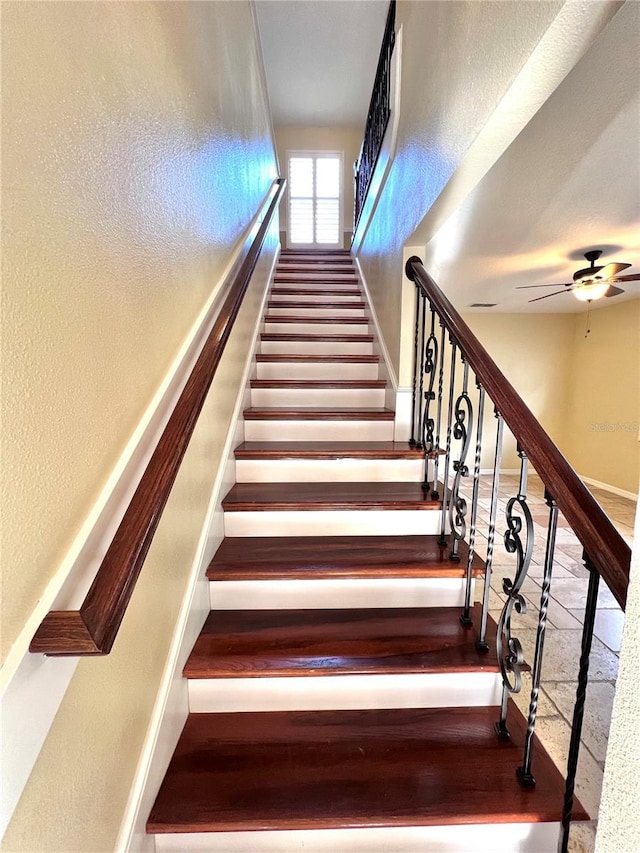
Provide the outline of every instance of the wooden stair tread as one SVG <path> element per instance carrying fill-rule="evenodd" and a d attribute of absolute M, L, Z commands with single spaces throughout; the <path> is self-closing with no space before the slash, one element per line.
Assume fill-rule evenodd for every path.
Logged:
<path fill-rule="evenodd" d="M 366 303 L 362 302 L 329 302 L 323 301 L 316 303 L 311 303 L 298 300 L 281 301 L 271 300 L 267 303 L 268 308 L 305 308 L 303 309 L 315 308 L 320 310 L 327 309 L 342 309 L 362 310 L 366 308 Z"/>
<path fill-rule="evenodd" d="M 264 323 L 305 324 L 334 325 L 342 325 L 346 324 L 351 325 L 357 324 L 362 325 L 368 325 L 370 321 L 364 317 L 310 317 L 302 315 L 293 315 L 271 316 L 268 315 L 264 317 Z"/>
<path fill-rule="evenodd" d="M 294 296 L 298 295 L 327 296 L 343 296 L 362 297 L 361 289 L 353 287 L 339 289 L 335 288 L 306 288 L 298 287 L 294 288 L 288 287 L 273 287 L 271 291 L 271 295 L 287 295 Z"/>
<path fill-rule="evenodd" d="M 290 458 L 329 459 L 355 458 L 360 459 L 423 459 L 423 452 L 410 447 L 406 442 L 380 441 L 335 441 L 279 442 L 256 441 L 242 443 L 235 448 L 235 458 L 240 459 L 286 459 Z"/>
<path fill-rule="evenodd" d="M 531 790 L 519 786 L 514 769 L 520 765 L 526 722 L 512 702 L 509 709 L 510 741 L 499 740 L 492 729 L 499 711 L 495 707 L 290 712 L 190 714 L 146 825 L 151 833 L 456 824 L 555 821 L 560 820 L 564 786 L 561 775 L 535 737 L 533 743 L 533 770 L 538 784 Z M 578 820 L 588 817 L 577 801 L 574 816 Z"/>
<path fill-rule="evenodd" d="M 302 362 L 309 363 L 333 362 L 352 363 L 378 363 L 380 359 L 379 355 L 356 354 L 292 354 L 288 353 L 278 354 L 269 354 L 257 353 L 255 357 L 257 362 L 293 362 L 298 363 Z"/>
<path fill-rule="evenodd" d="M 207 569 L 207 576 L 210 581 L 349 578 L 389 578 L 464 577 L 468 555 L 468 546 L 463 540 L 460 544 L 460 562 L 450 562 L 448 547 L 439 547 L 437 535 L 407 535 L 399 536 L 384 535 L 380 536 L 302 536 L 280 537 L 225 537 Z M 484 571 L 484 562 L 474 554 L 473 572 L 476 576 Z"/>
<path fill-rule="evenodd" d="M 366 509 L 432 510 L 439 508 L 441 502 L 431 499 L 430 492 L 426 498 L 420 484 L 409 482 L 348 482 L 286 483 L 236 483 L 221 502 L 225 512 L 238 511 Z"/>
<path fill-rule="evenodd" d="M 345 343 L 349 342 L 364 343 L 371 343 L 374 338 L 373 334 L 323 334 L 301 333 L 286 333 L 264 332 L 260 334 L 261 340 L 266 341 L 322 342 L 328 342 Z"/>
<path fill-rule="evenodd" d="M 395 413 L 391 410 L 382 408 L 362 407 L 336 407 L 328 408 L 311 406 L 296 408 L 267 407 L 245 409 L 243 415 L 245 420 L 330 420 L 334 421 L 349 420 L 388 421 L 394 419 Z"/>
<path fill-rule="evenodd" d="M 249 385 L 253 388 L 303 389 L 373 389 L 386 387 L 386 380 L 382 379 L 370 380 L 330 380 L 308 379 L 291 380 L 259 379 L 252 379 Z"/>
<path fill-rule="evenodd" d="M 184 669 L 184 676 L 192 679 L 253 677 L 315 676 L 349 674 L 391 674 L 499 671 L 494 648 L 487 654 L 480 654 L 475 647 L 476 632 L 460 625 L 458 608 L 438 607 L 434 608 L 390 608 L 366 609 L 211 611 Z M 473 616 L 476 629 L 480 623 L 479 607 L 475 607 Z M 492 621 L 488 636 L 495 636 L 497 626 Z"/>

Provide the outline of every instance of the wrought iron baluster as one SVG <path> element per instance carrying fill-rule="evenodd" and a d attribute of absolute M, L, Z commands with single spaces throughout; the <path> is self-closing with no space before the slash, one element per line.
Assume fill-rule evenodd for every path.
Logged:
<path fill-rule="evenodd" d="M 496 732 L 502 740 L 510 737 L 506 723 L 508 699 L 510 694 L 518 693 L 521 689 L 521 667 L 524 662 L 522 647 L 518 639 L 511 635 L 511 620 L 514 608 L 520 614 L 526 613 L 526 600 L 520 591 L 527 574 L 531 559 L 534 541 L 533 522 L 526 498 L 526 488 L 528 468 L 528 459 L 523 449 L 518 446 L 518 453 L 521 463 L 518 495 L 509 499 L 506 510 L 507 529 L 504 535 L 505 547 L 508 553 L 516 554 L 516 569 L 513 582 L 508 578 L 503 578 L 503 590 L 507 597 L 498 622 L 496 647 L 498 660 L 502 676 L 503 687 L 500 718 L 496 725 Z M 525 525 L 525 542 L 522 541 L 523 518 Z M 513 514 L 516 507 L 522 515 Z"/>
<path fill-rule="evenodd" d="M 420 369 L 419 348 L 419 337 L 420 331 L 419 327 L 420 321 L 420 288 L 416 283 L 415 327 L 414 334 L 414 365 L 412 395 L 411 426 L 411 437 L 409 443 L 411 447 L 416 447 L 416 419 L 417 421 L 416 413 L 419 409 L 417 402 L 417 389 L 418 373 Z"/>
<path fill-rule="evenodd" d="M 438 483 L 438 476 L 440 452 L 441 421 L 442 415 L 442 406 L 444 379 L 444 361 L 445 329 L 444 324 L 440 321 L 441 330 L 440 343 L 440 362 L 438 374 L 437 413 L 436 417 L 437 427 L 435 438 L 434 454 L 434 477 L 433 488 L 431 494 L 432 499 L 436 500 L 439 498 Z"/>
<path fill-rule="evenodd" d="M 497 512 L 504 425 L 504 420 L 495 408 L 493 413 L 497 419 L 497 424 L 493 474 L 486 559 L 485 564 L 485 575 L 483 591 L 481 622 L 479 635 L 475 645 L 479 652 L 487 653 L 489 649 L 486 639 L 490 587 L 492 574 L 492 568 Z"/>
<path fill-rule="evenodd" d="M 450 554 L 450 560 L 456 562 L 461 561 L 458 553 L 460 540 L 466 536 L 466 520 L 467 502 L 460 494 L 460 489 L 462 478 L 468 476 L 469 471 L 466 463 L 466 459 L 470 444 L 473 425 L 473 405 L 468 393 L 469 365 L 461 355 L 463 366 L 463 381 L 462 390 L 456 401 L 454 410 L 455 424 L 453 430 L 454 439 L 461 442 L 459 458 L 452 464 L 455 475 L 449 502 L 449 520 L 453 544 Z"/>
<path fill-rule="evenodd" d="M 425 453 L 425 461 L 423 487 L 426 492 L 429 488 L 429 456 L 433 449 L 435 423 L 430 410 L 432 401 L 435 399 L 434 386 L 439 355 L 437 339 L 435 335 L 435 311 L 430 307 L 431 316 L 430 333 L 426 343 L 424 362 L 424 372 L 428 377 L 428 388 L 424 393 L 424 415 L 422 423 L 422 443 Z"/>
<path fill-rule="evenodd" d="M 544 569 L 534 659 L 532 670 L 532 684 L 527 729 L 525 740 L 523 765 L 517 770 L 517 776 L 521 784 L 525 787 L 533 787 L 536 783 L 531 771 L 532 751 L 532 743 L 537 713 L 545 635 L 554 555 L 558 515 L 558 510 L 556 502 L 549 492 L 545 489 L 545 499 L 549 512 Z"/>
<path fill-rule="evenodd" d="M 448 408 L 444 471 L 443 482 L 443 492 L 440 536 L 439 541 L 439 545 L 443 547 L 447 545 L 446 528 L 446 524 L 448 504 L 448 489 L 449 469 L 451 453 L 452 424 L 453 418 L 454 393 L 456 362 L 457 346 L 456 342 L 450 337 L 451 351 L 451 363 L 449 381 L 449 399 Z"/>
<path fill-rule="evenodd" d="M 422 430 L 421 427 L 423 418 L 424 396 L 423 391 L 424 383 L 425 361 L 425 345 L 426 323 L 426 297 L 422 291 L 420 291 L 421 301 L 421 312 L 420 327 L 421 331 L 420 350 L 420 363 L 418 380 L 419 384 L 419 392 L 417 397 L 418 403 L 418 422 L 419 426 L 416 445 L 416 449 L 424 449 Z"/>
<path fill-rule="evenodd" d="M 472 499 L 470 519 L 470 526 L 465 585 L 465 599 L 463 612 L 459 619 L 465 627 L 470 627 L 472 623 L 470 615 L 472 581 L 473 577 L 473 564 L 475 548 L 480 472 L 485 393 L 476 377 L 476 387 L 479 391 L 477 424 L 476 429 L 476 441 L 474 465 Z"/>
<path fill-rule="evenodd" d="M 585 611 L 578 679 L 572 726 L 568 760 L 565 793 L 558 849 L 559 853 L 567 853 L 573 806 L 575 783 L 583 720 L 591 649 L 596 612 L 600 575 L 585 551 L 582 559 L 589 572 L 589 583 Z"/>

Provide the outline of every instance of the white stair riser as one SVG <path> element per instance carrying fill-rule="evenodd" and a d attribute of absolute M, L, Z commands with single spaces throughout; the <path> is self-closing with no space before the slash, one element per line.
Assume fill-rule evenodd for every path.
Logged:
<path fill-rule="evenodd" d="M 511 824 L 491 824 L 363 828 L 349 829 L 227 832 L 155 835 L 156 853 L 539 853 L 556 849 L 560 823 L 515 823 Z"/>
<path fill-rule="evenodd" d="M 373 347 L 372 342 L 346 341 L 294 341 L 280 340 L 276 341 L 262 340 L 260 346 L 262 354 L 302 354 L 325 355 L 373 355 Z"/>
<path fill-rule="evenodd" d="M 262 459 L 236 460 L 236 483 L 292 482 L 421 482 L 425 465 L 421 459 Z"/>
<path fill-rule="evenodd" d="M 357 535 L 409 535 L 434 534 L 438 532 L 441 514 L 436 510 L 346 510 L 268 511 L 224 512 L 225 536 L 305 536 L 318 535 L 322 536 Z"/>
<path fill-rule="evenodd" d="M 282 609 L 331 609 L 421 607 L 460 607 L 464 605 L 465 582 L 464 578 L 429 577 L 425 578 L 326 578 L 314 580 L 293 579 L 277 580 L 211 581 L 209 585 L 211 610 L 231 610 L 250 609 L 259 610 Z M 474 600 L 476 581 L 472 580 L 472 600 Z"/>
<path fill-rule="evenodd" d="M 368 324 L 362 323 L 327 324 L 323 323 L 299 322 L 301 323 L 286 323 L 280 322 L 276 319 L 266 319 L 264 325 L 264 331 L 268 333 L 301 334 L 367 334 L 369 330 Z"/>
<path fill-rule="evenodd" d="M 278 308 L 271 306 L 268 311 L 267 318 L 282 316 L 307 316 L 311 318 L 332 318 L 336 317 L 345 318 L 365 317 L 365 308 L 324 308 L 311 305 L 306 306 L 301 306 Z"/>
<path fill-rule="evenodd" d="M 501 697 L 501 679 L 498 672 L 465 673 L 463 677 L 458 673 L 344 675 L 199 679 L 188 680 L 189 708 L 192 713 L 327 710 L 464 707 L 499 705 Z M 452 612 L 452 619 L 457 619 L 457 614 Z"/>
<path fill-rule="evenodd" d="M 385 388 L 350 388 L 346 389 L 332 388 L 252 388 L 251 393 L 251 402 L 253 407 L 363 407 L 384 408 L 385 400 Z"/>
<path fill-rule="evenodd" d="M 340 421 L 318 420 L 246 420 L 245 425 L 245 441 L 393 441 L 393 421 L 347 420 Z"/>
<path fill-rule="evenodd" d="M 324 379 L 328 380 L 337 379 L 346 379 L 365 380 L 378 378 L 379 367 L 377 363 L 320 362 L 315 363 L 295 362 L 257 362 L 257 379 Z"/>
<path fill-rule="evenodd" d="M 272 292 L 269 297 L 269 301 L 283 302 L 300 301 L 319 306 L 324 302 L 358 303 L 363 301 L 361 292 L 343 292 L 335 294 L 330 294 L 322 295 L 314 293 L 303 293 L 298 291 L 291 293 L 282 293 Z"/>

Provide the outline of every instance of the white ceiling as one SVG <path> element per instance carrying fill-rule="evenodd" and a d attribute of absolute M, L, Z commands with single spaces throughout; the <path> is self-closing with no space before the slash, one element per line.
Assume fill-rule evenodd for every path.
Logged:
<path fill-rule="evenodd" d="M 324 127 L 329 126 L 364 126 L 388 9 L 388 0 L 261 0 L 257 0 L 256 7 L 274 126 L 288 125 Z"/>

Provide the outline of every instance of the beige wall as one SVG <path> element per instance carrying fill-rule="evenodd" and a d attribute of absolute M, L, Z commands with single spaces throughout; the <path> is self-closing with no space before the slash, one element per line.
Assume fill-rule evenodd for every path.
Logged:
<path fill-rule="evenodd" d="M 401 385 L 410 385 L 410 355 L 400 352 L 402 249 L 455 171 L 467 150 L 563 4 L 546 2 L 491 3 L 402 1 L 398 3 L 396 28 L 402 27 L 401 109 L 395 158 L 360 253 L 360 257 L 388 349 Z"/>
<path fill-rule="evenodd" d="M 616 304 L 614 300 L 604 300 L 607 306 L 593 311 L 590 320 L 591 333 L 585 338 L 586 318 L 584 314 L 572 315 L 572 344 L 570 358 L 565 429 L 562 442 L 566 454 L 574 466 L 582 475 L 636 494 L 639 486 L 640 454 L 639 432 L 640 416 L 640 298 L 632 301 Z"/>
<path fill-rule="evenodd" d="M 2 621 L 4 650 L 10 647 L 61 560 L 206 300 L 211 294 L 277 172 L 250 3 L 103 3 L 3 3 L 3 217 L 2 558 L 3 572 Z M 263 268 L 241 313 L 111 656 L 80 663 L 4 839 L 4 850 L 108 851 L 112 850 L 153 704 L 208 503 L 265 275 Z"/>
<path fill-rule="evenodd" d="M 281 174 L 286 177 L 287 164 L 286 153 L 293 150 L 327 150 L 343 152 L 343 217 L 344 247 L 348 248 L 351 240 L 353 225 L 354 195 L 353 165 L 359 154 L 364 129 L 357 127 L 309 127 L 281 126 L 274 128 Z M 281 210 L 281 231 L 286 234 L 287 224 L 288 197 L 286 193 Z"/>

